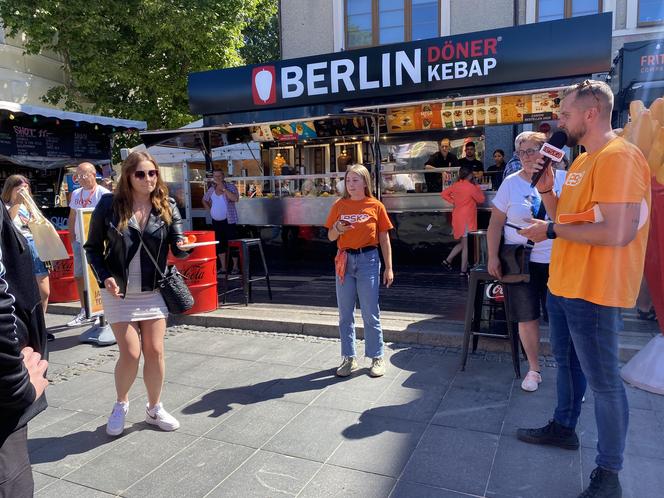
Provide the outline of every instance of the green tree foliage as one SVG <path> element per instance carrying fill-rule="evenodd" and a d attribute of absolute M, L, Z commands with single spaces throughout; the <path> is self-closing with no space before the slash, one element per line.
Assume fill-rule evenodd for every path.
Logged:
<path fill-rule="evenodd" d="M 66 109 L 99 113 L 121 118 L 146 120 L 151 129 L 181 126 L 193 120 L 188 110 L 187 75 L 191 72 L 236 66 L 244 63 L 243 55 L 256 62 L 261 59 L 260 50 L 267 45 L 264 40 L 278 39 L 278 35 L 264 32 L 273 29 L 277 0 L 0 0 L 0 17 L 9 36 L 24 34 L 26 52 L 32 54 L 50 50 L 62 58 L 66 84 L 50 90 L 43 100 Z M 245 35 L 246 30 L 252 32 L 254 21 L 263 27 L 260 35 Z M 245 55 L 241 52 L 246 40 L 251 43 Z"/>
<path fill-rule="evenodd" d="M 278 0 L 259 0 L 255 16 L 247 26 L 244 32 L 245 38 L 245 43 L 240 52 L 247 64 L 257 64 L 277 60 L 281 58 L 280 49 L 279 28 L 278 7 Z"/>

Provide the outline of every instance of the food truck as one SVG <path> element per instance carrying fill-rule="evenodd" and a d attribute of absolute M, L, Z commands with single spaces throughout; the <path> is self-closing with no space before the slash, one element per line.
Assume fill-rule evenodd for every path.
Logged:
<path fill-rule="evenodd" d="M 396 226 L 394 244 L 396 252 L 418 250 L 440 255 L 441 245 L 451 241 L 451 209 L 438 192 L 427 191 L 426 174 L 439 174 L 444 189 L 456 181 L 456 168 L 425 169 L 426 160 L 437 151 L 440 139 L 450 138 L 455 155 L 462 158 L 464 143 L 473 141 L 486 169 L 493 149 L 504 148 L 509 161 L 515 135 L 521 129 L 537 129 L 543 122 L 554 127 L 564 87 L 609 70 L 611 62 L 611 13 L 347 51 L 242 67 L 189 74 L 189 101 L 191 113 L 203 115 L 202 126 L 187 130 L 147 131 L 140 134 L 146 145 L 195 148 L 204 154 L 208 171 L 217 166 L 208 153 L 213 148 L 236 143 L 257 142 L 260 150 L 253 167 L 227 171 L 242 195 L 237 207 L 241 226 L 322 226 L 331 206 L 343 190 L 343 176 L 348 164 L 363 163 L 371 170 L 377 192 Z M 486 226 L 493 195 L 489 175 L 479 175 L 487 200 L 480 208 L 480 226 Z M 206 222 L 201 218 L 193 218 L 193 227 Z"/>

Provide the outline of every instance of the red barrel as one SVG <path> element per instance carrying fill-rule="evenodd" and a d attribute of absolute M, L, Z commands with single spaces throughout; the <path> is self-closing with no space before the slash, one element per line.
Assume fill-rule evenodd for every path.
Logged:
<path fill-rule="evenodd" d="M 195 304 L 186 314 L 190 314 L 213 311 L 218 308 L 217 278 L 216 272 L 217 266 L 216 246 L 212 244 L 195 248 L 187 259 L 178 259 L 169 254 L 169 264 L 174 264 L 180 273 L 185 277 L 185 281 L 193 296 Z M 214 231 L 186 231 L 185 236 L 195 235 L 197 242 L 215 241 Z"/>
<path fill-rule="evenodd" d="M 73 252 L 68 230 L 59 230 L 58 233 L 65 246 L 69 256 L 68 259 L 54 261 L 51 269 L 49 273 L 50 291 L 49 302 L 54 303 L 58 303 L 78 301 L 79 297 L 73 271 L 74 265 Z"/>

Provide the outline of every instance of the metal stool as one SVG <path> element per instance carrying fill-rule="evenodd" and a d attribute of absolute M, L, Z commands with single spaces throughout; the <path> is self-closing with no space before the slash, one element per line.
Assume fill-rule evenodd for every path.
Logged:
<path fill-rule="evenodd" d="M 481 332 L 482 310 L 486 305 L 484 301 L 484 289 L 488 283 L 496 281 L 495 277 L 491 276 L 484 267 L 478 266 L 470 271 L 468 298 L 466 308 L 463 344 L 463 348 L 460 369 L 465 370 L 471 338 L 473 342 L 473 351 L 476 350 L 478 337 L 504 338 L 509 340 L 511 351 L 514 371 L 517 378 L 521 377 L 520 370 L 519 333 L 514 330 L 514 325 L 510 318 L 508 302 L 508 292 L 507 287 L 503 285 L 505 320 L 507 327 L 507 335 Z"/>
<path fill-rule="evenodd" d="M 252 290 L 252 283 L 261 280 L 265 280 L 267 285 L 268 293 L 270 300 L 272 300 L 272 295 L 268 270 L 260 238 L 245 238 L 243 239 L 236 239 L 228 241 L 228 249 L 226 252 L 226 269 L 230 268 L 230 253 L 231 249 L 237 249 L 239 253 L 240 265 L 242 271 L 240 277 L 233 277 L 232 281 L 238 278 L 242 279 L 242 286 L 245 304 L 247 307 L 251 300 Z M 258 247 L 264 270 L 264 276 L 251 278 L 250 247 Z M 229 277 L 227 271 L 224 278 L 224 285 L 222 303 L 226 304 L 226 295 L 231 292 L 239 289 L 234 289 L 228 292 L 228 285 Z"/>

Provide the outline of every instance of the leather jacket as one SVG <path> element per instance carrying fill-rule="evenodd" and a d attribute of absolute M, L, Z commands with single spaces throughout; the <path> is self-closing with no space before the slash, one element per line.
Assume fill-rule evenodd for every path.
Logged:
<path fill-rule="evenodd" d="M 27 242 L 16 229 L 3 203 L 0 203 L 0 290 L 0 448 L 9 435 L 26 425 L 29 421 L 48 406 L 45 394 L 35 400 L 35 390 L 31 382 L 29 373 L 23 362 L 22 349 L 28 345 L 41 354 L 44 359 L 48 359 L 48 350 L 46 336 L 46 329 L 40 295 L 34 278 L 26 278 L 26 269 L 32 268 L 32 257 Z M 0 471 L 0 479 L 4 475 Z"/>
<path fill-rule="evenodd" d="M 122 295 L 126 293 L 129 263 L 140 247 L 140 230 L 132 217 L 125 229 L 121 230 L 117 228 L 119 220 L 113 209 L 113 193 L 102 196 L 92 214 L 87 241 L 84 245 L 88 261 L 92 268 L 101 289 L 104 287 L 104 281 L 110 277 L 114 277 Z M 144 244 L 157 262 L 162 272 L 166 269 L 169 246 L 175 258 L 186 258 L 190 253 L 177 248 L 176 243 L 184 238 L 180 213 L 173 199 L 169 198 L 172 214 L 172 223 L 168 226 L 153 208 L 142 235 Z M 140 254 L 140 263 L 142 279 L 141 286 L 142 291 L 154 291 L 157 287 L 157 282 L 161 278 L 149 256 L 143 250 Z"/>

